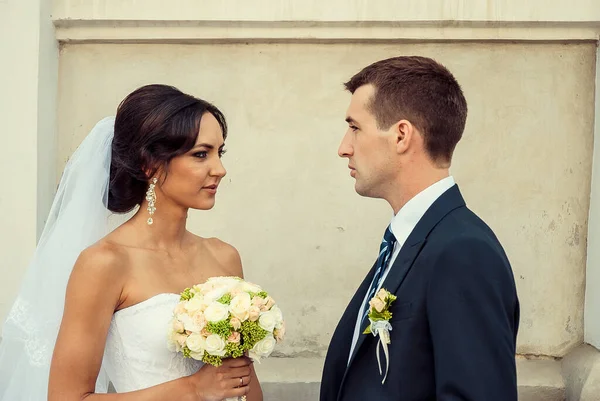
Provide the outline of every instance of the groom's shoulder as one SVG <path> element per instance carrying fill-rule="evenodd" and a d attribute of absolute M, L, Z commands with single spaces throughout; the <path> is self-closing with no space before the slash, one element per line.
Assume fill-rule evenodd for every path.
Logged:
<path fill-rule="evenodd" d="M 466 206 L 453 211 L 443 218 L 430 234 L 430 239 L 437 242 L 441 245 L 453 248 L 468 247 L 472 245 L 489 246 L 503 252 L 501 243 L 492 229 L 486 222 Z"/>

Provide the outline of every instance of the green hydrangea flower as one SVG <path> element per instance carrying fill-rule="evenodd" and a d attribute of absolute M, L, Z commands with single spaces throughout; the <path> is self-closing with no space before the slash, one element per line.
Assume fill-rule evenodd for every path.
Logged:
<path fill-rule="evenodd" d="M 209 322 L 206 327 L 209 332 L 213 334 L 217 334 L 218 335 L 225 340 L 227 340 L 231 334 L 233 330 L 228 320 L 224 320 L 219 322 L 213 323 L 215 322 Z"/>
<path fill-rule="evenodd" d="M 265 338 L 269 332 L 260 327 L 260 325 L 256 322 L 245 321 L 243 322 L 240 330 L 242 347 L 246 351 L 252 349 L 255 344 Z"/>
<path fill-rule="evenodd" d="M 221 365 L 222 363 L 222 358 L 218 356 L 210 355 L 209 353 L 205 352 L 203 358 L 202 356 L 202 361 L 207 364 L 209 364 L 217 367 Z"/>
<path fill-rule="evenodd" d="M 216 301 L 222 304 L 228 305 L 230 304 L 232 299 L 231 294 L 228 293 L 224 295 L 219 299 Z"/>
<path fill-rule="evenodd" d="M 187 288 L 181 293 L 180 300 L 181 301 L 187 301 L 191 299 L 194 295 L 191 288 Z"/>
<path fill-rule="evenodd" d="M 225 348 L 227 353 L 225 354 L 233 358 L 238 358 L 244 355 L 245 350 L 244 350 L 242 345 L 239 343 L 228 343 Z"/>

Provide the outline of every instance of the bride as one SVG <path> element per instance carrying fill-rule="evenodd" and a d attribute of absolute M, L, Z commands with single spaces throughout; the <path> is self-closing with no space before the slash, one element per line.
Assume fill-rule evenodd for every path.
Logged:
<path fill-rule="evenodd" d="M 134 91 L 119 106 L 115 118 L 104 119 L 94 127 L 67 164 L 45 228 L 22 288 L 3 328 L 0 350 L 0 401 L 178 400 L 207 401 L 246 396 L 248 401 L 260 401 L 264 397 L 249 358 L 227 359 L 219 368 L 170 352 L 167 346 L 167 325 L 182 290 L 213 276 L 243 276 L 240 258 L 235 248 L 215 238 L 199 238 L 185 229 L 188 208 L 205 210 L 213 208 L 218 185 L 226 172 L 221 162 L 227 130 L 224 115 L 211 104 L 164 85 L 149 85 Z M 135 210 L 139 204 L 137 212 L 122 225 L 114 218 Z M 112 382 L 117 394 L 106 394 L 108 381 Z"/>

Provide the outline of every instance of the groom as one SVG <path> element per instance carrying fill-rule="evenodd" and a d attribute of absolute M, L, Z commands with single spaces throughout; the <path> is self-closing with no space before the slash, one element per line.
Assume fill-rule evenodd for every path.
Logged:
<path fill-rule="evenodd" d="M 355 190 L 361 196 L 386 199 L 395 215 L 384 233 L 379 255 L 373 252 L 375 263 L 351 300 L 334 333 L 325 363 L 320 396 L 320 401 L 427 401 L 517 401 L 517 386 L 515 360 L 515 345 L 519 320 L 519 305 L 511 266 L 501 245 L 491 229 L 467 207 L 449 171 L 453 152 L 463 133 L 467 112 L 467 105 L 459 84 L 447 69 L 433 60 L 421 57 L 397 57 L 373 63 L 354 76 L 344 85 L 352 95 L 346 118 L 349 127 L 339 147 L 339 155 L 348 159 L 351 176 L 355 178 Z M 381 352 L 381 375 L 378 366 L 377 350 L 379 338 L 363 332 L 369 323 L 367 316 L 370 301 L 381 287 L 398 297 L 391 305 L 389 363 L 386 380 L 386 356 Z"/>

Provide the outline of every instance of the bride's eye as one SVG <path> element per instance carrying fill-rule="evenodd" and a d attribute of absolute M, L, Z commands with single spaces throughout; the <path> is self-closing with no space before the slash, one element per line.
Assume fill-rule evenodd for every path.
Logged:
<path fill-rule="evenodd" d="M 195 153 L 194 156 L 195 157 L 203 159 L 207 157 L 207 152 L 205 151 L 202 151 Z"/>

